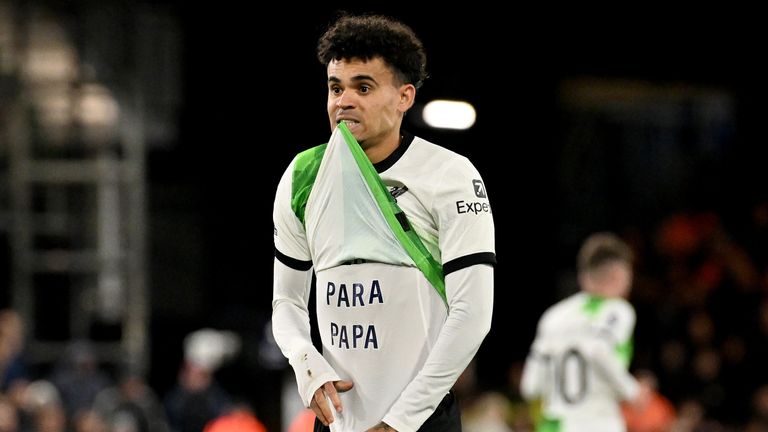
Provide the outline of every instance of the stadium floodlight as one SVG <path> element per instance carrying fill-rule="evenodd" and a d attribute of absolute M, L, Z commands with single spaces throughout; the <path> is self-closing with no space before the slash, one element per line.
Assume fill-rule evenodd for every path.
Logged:
<path fill-rule="evenodd" d="M 476 112 L 473 106 L 467 102 L 462 101 L 444 100 L 433 100 L 425 105 L 422 112 L 422 117 L 425 123 L 431 127 L 438 128 L 461 130 L 469 129 L 475 123 L 476 117 Z"/>

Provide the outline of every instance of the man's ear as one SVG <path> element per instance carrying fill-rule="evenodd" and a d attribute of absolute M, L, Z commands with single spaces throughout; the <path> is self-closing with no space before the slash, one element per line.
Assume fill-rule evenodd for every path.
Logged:
<path fill-rule="evenodd" d="M 580 271 L 577 275 L 578 283 L 581 290 L 590 293 L 593 291 L 593 286 L 590 279 L 589 274 L 585 271 Z"/>
<path fill-rule="evenodd" d="M 404 113 L 410 109 L 413 105 L 415 100 L 416 89 L 413 84 L 405 84 L 399 88 L 400 97 L 400 101 L 398 105 L 399 110 Z"/>

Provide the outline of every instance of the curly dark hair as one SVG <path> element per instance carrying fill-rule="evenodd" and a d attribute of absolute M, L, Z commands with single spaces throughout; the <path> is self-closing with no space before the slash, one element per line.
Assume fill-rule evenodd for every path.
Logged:
<path fill-rule="evenodd" d="M 426 68 L 426 55 L 422 44 L 411 28 L 404 24 L 391 18 L 379 15 L 369 15 L 359 16 L 347 15 L 342 17 L 332 25 L 328 29 L 318 41 L 317 53 L 319 61 L 326 66 L 333 60 L 350 59 L 356 58 L 367 61 L 376 57 L 381 57 L 392 69 L 398 79 L 403 83 L 413 84 L 418 89 L 427 77 Z"/>

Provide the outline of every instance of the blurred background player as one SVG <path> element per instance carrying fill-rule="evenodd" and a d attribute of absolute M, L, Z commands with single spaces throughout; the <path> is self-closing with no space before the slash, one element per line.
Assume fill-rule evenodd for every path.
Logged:
<path fill-rule="evenodd" d="M 596 233 L 587 238 L 580 249 L 577 260 L 580 291 L 548 308 L 539 320 L 537 332 L 524 367 L 521 388 L 522 395 L 529 400 L 540 399 L 542 412 L 536 431 L 561 431 L 622 432 L 626 430 L 620 407 L 621 400 L 633 400 L 640 395 L 640 385 L 627 370 L 631 355 L 633 333 L 636 319 L 634 308 L 625 300 L 630 290 L 633 275 L 632 266 L 633 255 L 629 245 L 612 233 Z"/>

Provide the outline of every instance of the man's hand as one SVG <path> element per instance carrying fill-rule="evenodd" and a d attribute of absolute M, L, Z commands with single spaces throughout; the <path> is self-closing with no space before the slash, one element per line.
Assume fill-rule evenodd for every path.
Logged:
<path fill-rule="evenodd" d="M 381 422 L 375 426 L 367 430 L 366 432 L 397 432 L 396 430 L 382 421 L 383 422 Z"/>
<path fill-rule="evenodd" d="M 327 397 L 330 397 L 332 403 L 335 409 L 338 413 L 342 413 L 342 405 L 338 393 L 342 393 L 350 390 L 353 386 L 352 381 L 338 380 L 340 381 L 326 382 L 315 392 L 311 402 L 310 407 L 321 422 L 326 426 L 334 421 L 333 413 L 327 402 Z"/>
<path fill-rule="evenodd" d="M 655 382 L 644 376 L 637 376 L 638 382 L 639 390 L 634 399 L 629 401 L 630 406 L 635 410 L 640 412 L 644 412 L 652 399 L 655 392 Z"/>

